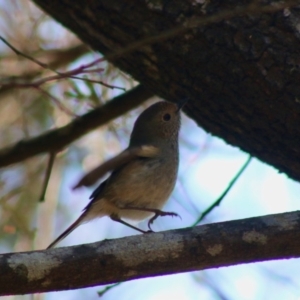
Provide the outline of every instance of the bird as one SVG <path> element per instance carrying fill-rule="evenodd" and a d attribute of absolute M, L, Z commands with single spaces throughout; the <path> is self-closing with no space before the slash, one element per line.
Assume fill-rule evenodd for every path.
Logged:
<path fill-rule="evenodd" d="M 114 221 L 121 223 L 142 233 L 152 232 L 151 225 L 158 216 L 180 216 L 175 212 L 166 212 L 161 210 L 173 191 L 177 178 L 179 159 L 178 138 L 180 127 L 180 111 L 186 101 L 180 101 L 176 104 L 164 101 L 160 101 L 150 106 L 140 114 L 134 124 L 128 147 L 121 153 L 88 173 L 79 180 L 74 189 L 84 186 L 89 186 L 93 184 L 109 171 L 111 175 L 97 187 L 91 195 L 89 204 L 84 208 L 82 213 L 76 221 L 71 225 L 46 248 L 52 248 L 80 225 L 96 218 L 107 216 Z M 150 217 L 148 224 L 149 231 L 145 231 L 123 220 L 141 221 Z"/>

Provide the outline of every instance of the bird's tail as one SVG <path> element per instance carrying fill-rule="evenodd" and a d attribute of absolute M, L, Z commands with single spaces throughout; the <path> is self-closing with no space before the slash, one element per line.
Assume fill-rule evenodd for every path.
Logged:
<path fill-rule="evenodd" d="M 49 245 L 46 249 L 52 248 L 59 242 L 72 232 L 75 229 L 83 223 L 87 221 L 86 219 L 87 215 L 86 216 L 86 211 L 73 223 L 59 236 Z"/>

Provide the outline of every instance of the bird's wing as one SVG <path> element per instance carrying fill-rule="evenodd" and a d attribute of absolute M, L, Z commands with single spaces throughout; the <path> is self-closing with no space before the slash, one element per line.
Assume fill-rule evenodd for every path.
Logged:
<path fill-rule="evenodd" d="M 149 157 L 149 158 L 157 156 L 160 150 L 156 147 L 151 145 L 141 145 L 143 146 L 128 148 L 126 149 L 118 155 L 100 165 L 83 176 L 73 188 L 76 189 L 82 186 L 91 186 L 108 172 L 118 169 L 121 166 L 129 162 L 133 159 L 137 157 Z"/>
<path fill-rule="evenodd" d="M 93 200 L 98 198 L 100 194 L 103 190 L 107 182 L 107 179 L 101 183 L 93 192 L 89 198 L 90 199 L 92 199 Z M 84 210 L 87 210 L 91 202 L 90 202 L 87 207 L 86 206 Z"/>

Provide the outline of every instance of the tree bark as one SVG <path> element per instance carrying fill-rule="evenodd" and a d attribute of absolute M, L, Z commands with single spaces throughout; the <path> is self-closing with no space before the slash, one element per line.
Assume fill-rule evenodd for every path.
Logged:
<path fill-rule="evenodd" d="M 238 147 L 265 162 L 272 165 L 296 180 L 300 180 L 300 129 L 298 125 L 300 118 L 299 30 L 297 26 L 300 15 L 299 8 L 287 9 L 271 13 L 259 14 L 259 9 L 249 10 L 249 15 L 242 13 L 235 17 L 229 13 L 252 2 L 239 0 L 209 1 L 190 1 L 186 0 L 162 1 L 133 1 L 114 0 L 108 1 L 94 0 L 86 1 L 60 0 L 33 0 L 46 12 L 72 31 L 96 50 L 107 55 L 146 38 L 160 35 L 164 32 L 183 25 L 185 21 L 199 21 L 216 15 L 204 26 L 196 27 L 190 30 L 179 30 L 180 35 L 161 41 L 158 39 L 153 43 L 117 57 L 109 56 L 118 67 L 130 74 L 154 93 L 172 102 L 187 97 L 191 99 L 184 111 L 207 131 L 222 138 L 227 142 Z"/>
<path fill-rule="evenodd" d="M 273 215 L 226 222 L 218 223 L 183 229 L 134 236 L 82 245 L 41 251 L 14 253 L 0 255 L 0 295 L 22 294 L 74 289 L 124 281 L 140 278 L 207 269 L 268 260 L 294 258 L 300 256 L 300 211 L 290 213 Z"/>

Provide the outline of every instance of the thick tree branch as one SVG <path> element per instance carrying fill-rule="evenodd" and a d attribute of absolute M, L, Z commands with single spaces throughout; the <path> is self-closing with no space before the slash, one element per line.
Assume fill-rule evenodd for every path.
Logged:
<path fill-rule="evenodd" d="M 58 152 L 68 145 L 88 132 L 122 115 L 140 104 L 151 97 L 153 94 L 141 85 L 139 85 L 131 90 L 113 99 L 106 104 L 91 111 L 82 116 L 77 118 L 69 124 L 58 129 L 51 130 L 39 136 L 29 139 L 21 141 L 0 151 L 0 168 L 23 160 L 42 153 L 51 152 Z"/>
<path fill-rule="evenodd" d="M 149 1 L 133 1 L 114 0 L 110 1 L 92 0 L 87 3 L 68 0 L 33 0 L 48 13 L 79 36 L 83 41 L 113 60 L 116 65 L 160 96 L 171 101 L 185 97 L 191 98 L 185 110 L 201 127 L 265 162 L 269 163 L 296 180 L 300 180 L 300 147 L 299 130 L 300 108 L 299 104 L 300 94 L 299 82 L 300 78 L 299 60 L 299 36 L 297 27 L 299 16 L 299 10 L 290 8 L 272 13 L 271 11 L 291 4 L 298 4 L 298 1 L 265 1 L 266 5 L 260 7 L 261 1 L 241 0 L 207 1 L 203 2 L 178 0 L 163 2 L 159 6 Z M 262 11 L 270 13 L 263 15 Z"/>
<path fill-rule="evenodd" d="M 62 290 L 74 289 L 147 277 L 214 268 L 252 262 L 300 257 L 300 212 L 294 212 L 205 225 L 191 228 L 140 235 L 77 246 L 39 251 L 19 253 L 12 253 L 0 255 L 0 295 L 21 294 Z"/>

